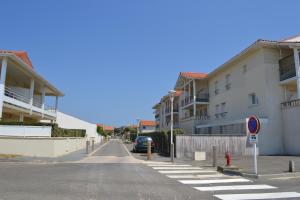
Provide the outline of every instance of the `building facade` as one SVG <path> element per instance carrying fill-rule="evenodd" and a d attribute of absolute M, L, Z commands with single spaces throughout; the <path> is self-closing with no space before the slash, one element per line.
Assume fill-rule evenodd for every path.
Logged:
<path fill-rule="evenodd" d="M 300 116 L 300 69 L 299 60 L 300 36 L 296 36 L 288 39 L 278 41 L 262 40 L 258 40 L 238 54 L 208 74 L 200 73 L 181 73 L 174 88 L 181 91 L 180 100 L 180 110 L 179 124 L 186 134 L 194 135 L 246 135 L 246 121 L 248 116 L 255 115 L 261 119 L 262 127 L 259 137 L 259 151 L 261 155 L 274 155 L 281 154 L 300 155 L 300 148 L 298 144 L 300 140 L 300 126 L 297 122 Z"/>
<path fill-rule="evenodd" d="M 1 75 L 0 78 L 0 117 L 2 121 L 18 121 L 37 122 L 41 120 L 45 120 L 56 121 L 56 114 L 58 107 L 58 98 L 64 95 L 60 91 L 35 71 L 29 58 L 26 52 L 22 51 L 12 51 L 0 50 Z M 52 107 L 46 104 L 52 101 Z"/>

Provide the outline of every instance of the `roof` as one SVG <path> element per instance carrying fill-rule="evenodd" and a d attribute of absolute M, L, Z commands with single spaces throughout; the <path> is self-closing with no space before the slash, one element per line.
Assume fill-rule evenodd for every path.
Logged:
<path fill-rule="evenodd" d="M 109 126 L 102 124 L 98 124 L 96 125 L 102 127 L 104 131 L 114 131 L 114 127 L 113 126 Z"/>
<path fill-rule="evenodd" d="M 140 120 L 140 126 L 155 126 L 158 124 L 154 121 L 148 120 Z"/>
<path fill-rule="evenodd" d="M 209 75 L 206 73 L 190 72 L 180 72 L 180 76 L 182 76 L 186 78 L 198 79 L 202 79 L 207 77 Z"/>
<path fill-rule="evenodd" d="M 58 96 L 64 96 L 64 94 L 53 85 L 45 79 L 34 70 L 31 62 L 29 58 L 27 53 L 24 51 L 20 51 L 4 50 L 0 50 L 0 57 L 8 57 L 19 64 L 18 66 L 20 67 L 27 72 L 35 79 L 39 81 L 43 82 L 43 84 L 53 92 L 56 93 L 53 95 Z"/>
<path fill-rule="evenodd" d="M 32 68 L 33 68 L 32 62 L 31 61 L 27 53 L 28 52 L 23 51 L 9 50 L 0 50 L 0 53 L 11 53 L 17 56 L 18 57 L 29 66 Z"/>

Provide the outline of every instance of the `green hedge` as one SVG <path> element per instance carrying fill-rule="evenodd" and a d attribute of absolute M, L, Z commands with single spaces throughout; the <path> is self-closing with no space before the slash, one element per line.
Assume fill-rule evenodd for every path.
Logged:
<path fill-rule="evenodd" d="M 171 135 L 170 131 L 166 132 L 160 132 L 144 133 L 140 133 L 139 136 L 147 136 L 151 137 L 154 143 L 155 143 L 155 147 L 158 152 L 166 155 L 170 155 L 170 145 Z M 174 143 L 175 153 L 176 155 L 176 135 L 184 134 L 182 133 L 184 132 L 180 129 L 175 129 L 173 133 L 173 139 Z M 130 134 L 130 137 L 131 141 L 135 141 L 137 134 Z"/>
<path fill-rule="evenodd" d="M 9 125 L 28 126 L 51 126 L 52 128 L 51 137 L 85 137 L 86 135 L 86 130 L 78 129 L 65 129 L 58 127 L 58 125 L 54 123 L 50 123 L 32 122 L 6 122 L 0 121 L 0 125 Z"/>

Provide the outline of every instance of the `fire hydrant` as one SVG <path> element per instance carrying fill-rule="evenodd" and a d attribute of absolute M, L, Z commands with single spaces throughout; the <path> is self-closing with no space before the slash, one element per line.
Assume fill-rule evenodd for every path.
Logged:
<path fill-rule="evenodd" d="M 226 163 L 227 163 L 226 166 L 229 167 L 231 166 L 232 158 L 231 152 L 230 154 L 228 151 L 225 153 Z"/>

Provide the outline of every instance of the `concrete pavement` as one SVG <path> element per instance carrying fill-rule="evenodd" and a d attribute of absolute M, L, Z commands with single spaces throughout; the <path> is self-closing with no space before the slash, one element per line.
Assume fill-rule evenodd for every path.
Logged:
<path fill-rule="evenodd" d="M 118 140 L 113 140 L 99 148 L 99 150 L 90 155 L 77 160 L 68 161 L 63 163 L 0 163 L 0 200 L 13 199 L 30 199 L 34 200 L 41 199 L 49 200 L 58 199 L 67 199 L 77 200 L 81 199 L 126 200 L 182 200 L 199 199 L 204 200 L 217 199 L 221 200 L 264 199 L 300 199 L 300 177 L 283 177 L 279 179 L 266 178 L 258 180 L 254 180 L 241 177 L 224 175 L 217 172 L 212 168 L 200 167 L 183 161 L 173 164 L 167 161 L 168 158 L 156 156 L 159 161 L 153 161 L 147 162 L 138 158 L 144 158 L 142 154 L 133 154 L 134 158 L 126 147 Z"/>

